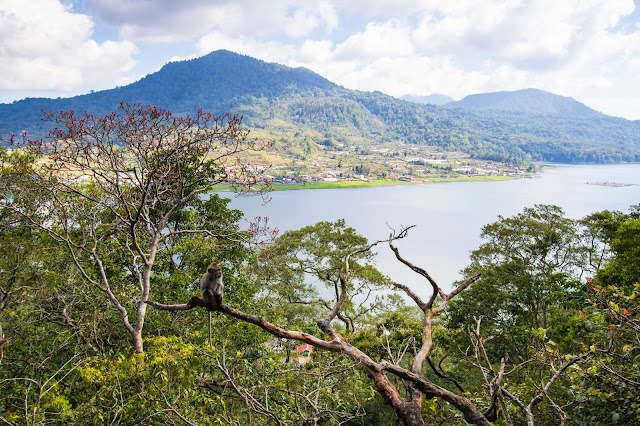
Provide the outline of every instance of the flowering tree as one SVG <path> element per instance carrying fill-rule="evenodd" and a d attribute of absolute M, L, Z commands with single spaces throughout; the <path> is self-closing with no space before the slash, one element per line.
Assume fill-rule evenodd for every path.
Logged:
<path fill-rule="evenodd" d="M 35 227 L 46 231 L 65 247 L 83 278 L 102 293 L 120 313 L 123 325 L 132 338 L 135 352 L 143 353 L 142 333 L 157 253 L 177 239 L 188 235 L 236 243 L 245 242 L 252 236 L 238 227 L 237 218 L 226 208 L 217 208 L 217 214 L 196 216 L 194 206 L 202 201 L 201 197 L 219 184 L 228 184 L 241 191 L 266 191 L 268 183 L 261 179 L 260 171 L 245 164 L 241 158 L 244 152 L 268 148 L 271 143 L 249 138 L 249 132 L 241 128 L 241 117 L 228 115 L 217 117 L 199 110 L 195 116 L 180 117 L 160 108 L 121 103 L 116 112 L 103 116 L 71 111 L 45 115 L 55 126 L 44 140 L 10 139 L 21 151 L 2 154 L 3 179 L 1 184 L 3 209 Z M 129 300 L 132 288 L 137 294 L 134 301 Z M 113 263 L 114 253 L 121 263 Z"/>

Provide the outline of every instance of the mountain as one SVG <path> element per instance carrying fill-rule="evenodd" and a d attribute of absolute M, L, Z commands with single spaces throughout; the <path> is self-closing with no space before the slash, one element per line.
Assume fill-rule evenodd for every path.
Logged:
<path fill-rule="evenodd" d="M 439 105 L 443 105 L 451 103 L 456 101 L 454 99 L 446 95 L 440 94 L 433 94 L 425 96 L 411 95 L 406 95 L 400 98 L 406 100 L 410 102 L 426 104 Z"/>
<path fill-rule="evenodd" d="M 219 114 L 232 110 L 238 105 L 254 99 L 271 99 L 296 94 L 308 96 L 321 95 L 336 90 L 337 85 L 307 69 L 301 68 L 295 69 L 222 50 L 195 59 L 168 63 L 160 70 L 130 85 L 63 99 L 29 98 L 9 104 L 0 104 L 0 134 L 4 135 L 9 132 L 36 131 L 43 129 L 43 124 L 39 121 L 42 116 L 41 110 L 50 111 L 72 110 L 103 114 L 113 111 L 121 100 L 164 107 L 176 114 L 194 113 L 199 108 Z"/>
<path fill-rule="evenodd" d="M 127 86 L 64 99 L 29 98 L 9 104 L 0 104 L 0 136 L 25 130 L 33 137 L 44 136 L 48 123 L 40 121 L 43 111 L 75 110 L 103 115 L 114 110 L 121 100 L 164 107 L 176 114 L 193 114 L 199 107 L 217 115 L 229 112 L 243 115 L 245 125 L 269 135 L 276 143 L 278 149 L 284 148 L 300 135 L 310 136 L 305 142 L 309 151 L 351 146 L 362 150 L 371 145 L 401 142 L 429 146 L 446 151 L 463 151 L 475 157 L 503 161 L 613 162 L 624 161 L 640 161 L 640 122 L 611 117 L 596 112 L 570 98 L 566 98 L 533 89 L 471 96 L 447 106 L 409 102 L 377 92 L 365 92 L 346 89 L 305 68 L 292 68 L 225 51 L 217 51 L 196 59 L 169 63 L 155 73 Z"/>
<path fill-rule="evenodd" d="M 528 89 L 513 91 L 505 91 L 489 93 L 469 95 L 459 101 L 450 103 L 448 105 L 483 111 L 491 110 L 515 112 L 540 115 L 578 116 L 587 118 L 602 116 L 602 114 L 571 98 L 557 95 L 537 89 L 530 88 Z"/>

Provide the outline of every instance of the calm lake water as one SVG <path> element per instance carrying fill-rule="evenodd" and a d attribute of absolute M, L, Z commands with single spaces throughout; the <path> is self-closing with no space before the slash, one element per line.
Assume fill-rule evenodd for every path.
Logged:
<path fill-rule="evenodd" d="M 468 264 L 469 253 L 481 244 L 480 233 L 483 225 L 496 221 L 499 215 L 511 216 L 534 204 L 554 204 L 563 208 L 567 216 L 578 219 L 592 212 L 608 209 L 628 212 L 630 205 L 640 203 L 640 186 L 615 187 L 585 184 L 589 182 L 611 182 L 640 185 L 640 164 L 624 165 L 556 165 L 532 179 L 520 179 L 498 182 L 462 182 L 345 189 L 280 191 L 271 194 L 272 200 L 265 205 L 256 196 L 241 196 L 233 199 L 232 207 L 244 210 L 246 218 L 269 216 L 271 226 L 284 230 L 295 229 L 324 220 L 332 221 L 341 218 L 371 241 L 387 238 L 391 227 L 397 230 L 403 226 L 416 225 L 406 238 L 397 242 L 401 255 L 415 264 L 426 269 L 441 286 L 448 289 L 454 281 L 461 279 L 460 270 Z M 426 298 L 428 286 L 426 282 L 397 261 L 386 244 L 378 247 L 377 265 L 380 270 L 395 280 L 408 285 Z"/>

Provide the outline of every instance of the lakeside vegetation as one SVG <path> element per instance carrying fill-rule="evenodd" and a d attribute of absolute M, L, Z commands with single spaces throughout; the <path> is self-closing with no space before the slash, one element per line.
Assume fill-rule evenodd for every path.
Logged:
<path fill-rule="evenodd" d="M 274 184 L 272 188 L 276 191 L 283 190 L 316 189 L 351 188 L 402 185 L 448 182 L 467 182 L 502 181 L 520 178 L 513 176 L 479 176 L 475 177 L 463 176 L 453 177 L 436 178 L 421 180 L 415 180 L 410 182 L 398 180 L 380 180 L 372 182 L 354 181 L 324 182 L 318 182 L 287 184 Z"/>
<path fill-rule="evenodd" d="M 360 188 L 386 186 L 420 184 L 454 182 L 472 182 L 501 181 L 522 178 L 513 176 L 487 176 L 467 177 L 461 176 L 457 177 L 434 178 L 430 180 L 416 180 L 411 182 L 396 180 L 378 180 L 373 182 L 355 181 L 321 182 L 307 182 L 283 184 L 272 184 L 271 188 L 275 191 L 300 190 L 307 189 L 329 189 L 352 188 Z M 234 192 L 233 188 L 227 185 L 218 185 L 215 192 Z"/>

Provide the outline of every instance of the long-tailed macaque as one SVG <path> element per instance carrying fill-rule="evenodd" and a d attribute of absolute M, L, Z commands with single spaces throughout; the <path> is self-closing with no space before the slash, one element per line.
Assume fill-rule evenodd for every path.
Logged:
<path fill-rule="evenodd" d="M 223 294 L 223 285 L 221 269 L 217 263 L 213 262 L 208 267 L 206 272 L 202 277 L 200 281 L 200 288 L 201 296 L 207 306 L 208 314 L 208 337 L 210 346 L 213 351 L 213 347 L 211 337 L 211 310 L 214 305 L 218 305 L 222 302 Z"/>

